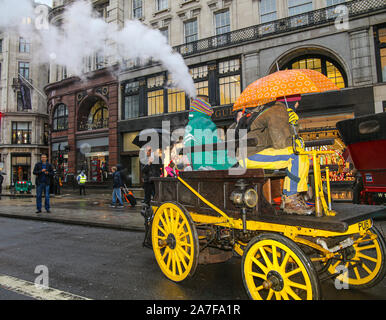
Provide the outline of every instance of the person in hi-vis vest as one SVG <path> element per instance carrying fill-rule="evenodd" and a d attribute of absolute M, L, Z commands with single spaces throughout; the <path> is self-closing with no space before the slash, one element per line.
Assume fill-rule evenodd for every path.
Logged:
<path fill-rule="evenodd" d="M 79 175 L 78 174 L 77 180 L 79 187 L 80 195 L 86 195 L 85 189 L 87 180 L 87 176 L 85 174 L 83 170 Z"/>

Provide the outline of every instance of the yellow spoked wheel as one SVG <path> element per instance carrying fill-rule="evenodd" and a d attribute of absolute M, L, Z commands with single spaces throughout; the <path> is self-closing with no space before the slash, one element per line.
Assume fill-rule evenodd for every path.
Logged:
<path fill-rule="evenodd" d="M 190 215 L 184 208 L 172 203 L 167 203 L 159 207 L 155 214 L 152 224 L 152 242 L 154 254 L 158 264 L 165 276 L 171 280 L 176 282 L 180 282 L 193 275 L 197 267 L 199 250 L 199 245 L 197 231 Z"/>
<path fill-rule="evenodd" d="M 383 280 L 386 271 L 385 256 L 385 242 L 379 231 L 374 227 L 357 239 L 352 247 L 345 249 L 344 258 L 348 261 L 346 262 L 340 260 L 338 261 L 333 259 L 327 271 L 332 274 L 338 272 L 343 274 L 336 278 L 343 283 L 348 283 L 349 287 L 360 289 L 373 287 L 381 281 Z"/>
<path fill-rule="evenodd" d="M 256 300 L 315 300 L 320 299 L 320 289 L 318 277 L 311 262 L 300 248 L 291 240 L 278 234 L 263 234 L 253 239 L 248 245 L 244 253 L 242 261 L 242 274 L 244 285 L 250 298 Z"/>

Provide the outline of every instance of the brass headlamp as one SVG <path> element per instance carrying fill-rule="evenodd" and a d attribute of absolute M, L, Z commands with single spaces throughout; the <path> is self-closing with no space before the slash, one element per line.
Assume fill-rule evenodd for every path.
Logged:
<path fill-rule="evenodd" d="M 244 180 L 240 180 L 234 185 L 238 188 L 237 189 L 233 191 L 230 197 L 230 200 L 234 203 L 236 207 L 246 207 L 251 209 L 257 206 L 258 202 L 258 195 L 255 189 L 251 188 L 247 189 L 247 185 Z"/>

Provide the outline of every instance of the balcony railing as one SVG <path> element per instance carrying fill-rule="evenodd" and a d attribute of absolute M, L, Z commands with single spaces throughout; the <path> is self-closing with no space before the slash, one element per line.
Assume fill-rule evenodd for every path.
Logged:
<path fill-rule="evenodd" d="M 355 0 L 324 8 L 293 16 L 258 25 L 253 26 L 237 30 L 224 34 L 214 36 L 174 47 L 174 50 L 179 53 L 184 57 L 213 50 L 232 46 L 259 40 L 271 36 L 329 23 L 335 21 L 338 15 L 334 10 L 343 4 L 348 10 L 343 14 L 347 14 L 349 19 L 354 17 L 373 12 L 386 9 L 386 0 Z M 132 62 L 126 65 L 127 70 L 136 69 L 140 67 L 146 67 L 150 65 L 151 61 L 144 63 Z"/>
<path fill-rule="evenodd" d="M 305 13 L 266 23 L 249 27 L 224 34 L 200 40 L 187 44 L 180 45 L 173 48 L 183 56 L 187 56 L 198 53 L 229 46 L 240 44 L 245 42 L 254 41 L 273 35 L 289 32 L 308 27 L 316 26 L 334 21 L 339 16 L 334 10 L 339 6 L 344 5 L 347 9 L 348 18 L 349 18 L 376 11 L 382 9 L 386 9 L 386 0 L 355 0 Z"/>

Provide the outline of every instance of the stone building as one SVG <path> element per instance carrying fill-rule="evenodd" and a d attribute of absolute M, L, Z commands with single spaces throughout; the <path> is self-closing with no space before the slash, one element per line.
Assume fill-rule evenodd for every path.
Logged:
<path fill-rule="evenodd" d="M 39 59 L 36 55 L 36 49 L 39 44 L 29 39 L 25 39 L 13 30 L 0 30 L 0 110 L 1 114 L 0 125 L 0 168 L 6 175 L 4 180 L 3 187 L 13 186 L 18 181 L 31 181 L 35 184 L 35 178 L 32 173 L 34 164 L 40 160 L 40 154 L 49 152 L 49 121 L 46 102 L 44 96 L 39 92 L 47 83 L 49 71 L 49 66 L 40 63 Z M 30 83 L 31 97 L 31 109 L 23 105 L 18 77 L 19 73 Z"/>
<path fill-rule="evenodd" d="M 100 183 L 106 180 L 108 168 L 118 163 L 117 127 L 118 117 L 118 80 L 113 71 L 117 61 L 112 61 L 107 57 L 96 53 L 85 60 L 82 79 L 73 75 L 64 67 L 52 63 L 50 67 L 51 72 L 49 82 L 45 89 L 52 127 L 51 136 L 51 161 L 58 166 L 61 174 L 77 175 L 80 170 L 84 170 L 90 182 Z M 120 21 L 114 13 L 118 11 L 114 1 L 93 1 L 94 8 L 106 22 L 119 25 Z M 50 17 L 50 24 L 60 25 L 63 18 L 64 9 L 74 1 L 54 1 Z"/>
<path fill-rule="evenodd" d="M 227 128 L 233 121 L 232 106 L 242 91 L 252 82 L 279 69 L 307 68 L 322 72 L 340 87 L 342 91 L 304 96 L 299 111 L 301 118 L 301 133 L 305 139 L 335 138 L 339 154 L 343 151 L 335 125 L 339 120 L 371 113 L 384 111 L 386 98 L 385 70 L 386 40 L 386 0 L 376 0 L 347 1 L 341 0 L 212 0 L 170 1 L 166 0 L 148 1 L 133 0 L 125 14 L 127 18 L 137 18 L 154 28 L 160 29 L 177 52 L 181 53 L 190 69 L 198 91 L 209 95 L 211 103 L 215 108 L 214 120 L 219 127 Z M 133 137 L 144 128 L 161 126 L 161 120 L 170 120 L 172 127 L 184 126 L 187 116 L 188 100 L 184 93 L 177 90 L 167 89 L 168 74 L 156 61 L 143 66 L 130 61 L 118 78 L 121 85 L 119 112 L 120 121 L 118 127 L 121 162 L 131 168 L 133 184 L 138 183 L 140 175 L 138 167 L 138 149 L 131 142 Z M 341 162 L 333 158 L 332 162 Z"/>
<path fill-rule="evenodd" d="M 233 121 L 232 106 L 243 90 L 254 81 L 280 69 L 306 68 L 321 71 L 340 87 L 341 91 L 304 96 L 300 110 L 302 135 L 307 139 L 326 137 L 336 138 L 339 145 L 335 124 L 339 120 L 376 112 L 384 112 L 386 97 L 386 24 L 386 0 L 150 0 L 93 1 L 94 6 L 108 22 L 123 26 L 126 19 L 138 19 L 149 26 L 160 30 L 174 49 L 182 55 L 191 71 L 198 92 L 209 95 L 211 104 L 216 108 L 213 119 L 219 127 L 226 129 Z M 63 102 L 67 108 L 62 119 L 68 119 L 68 129 L 53 134 L 52 155 L 56 152 L 59 144 L 69 146 L 69 169 L 75 173 L 82 165 L 76 156 L 80 151 L 83 132 L 69 128 L 79 127 L 81 108 L 104 96 L 95 93 L 103 87 L 103 77 L 108 75 L 103 67 L 121 64 L 116 79 L 106 78 L 110 102 L 104 98 L 108 112 L 116 117 L 113 121 L 109 120 L 109 165 L 121 163 L 130 170 L 133 185 L 140 185 L 139 150 L 131 141 L 144 128 L 161 127 L 162 120 L 169 120 L 172 128 L 183 127 L 186 122 L 189 105 L 188 97 L 180 89 L 171 89 L 168 85 L 169 75 L 156 60 L 143 65 L 137 61 L 122 61 L 107 60 L 105 65 L 99 65 L 97 56 L 91 57 L 87 65 L 89 74 L 96 86 L 78 85 L 79 80 L 73 79 L 60 68 L 52 69 L 50 83 L 46 90 L 50 96 L 49 104 L 52 116 L 51 121 L 55 122 L 55 108 Z M 90 161 L 97 159 L 97 153 L 106 142 L 107 130 L 104 134 L 104 143 L 99 138 L 100 131 L 88 128 L 87 133 L 90 143 Z M 52 21 L 59 20 L 64 7 L 73 1 L 54 1 Z M 93 142 L 92 135 L 98 134 Z"/>

